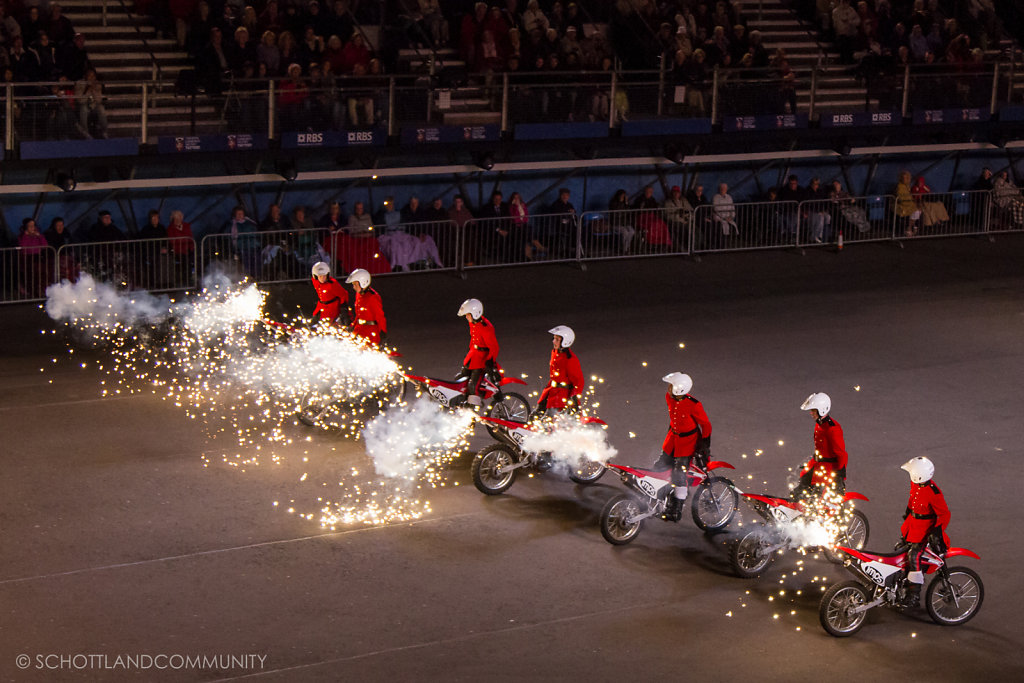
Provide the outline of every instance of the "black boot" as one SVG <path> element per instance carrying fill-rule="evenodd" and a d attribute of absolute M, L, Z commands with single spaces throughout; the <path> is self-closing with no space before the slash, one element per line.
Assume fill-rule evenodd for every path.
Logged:
<path fill-rule="evenodd" d="M 666 501 L 666 507 L 663 516 L 665 520 L 675 522 L 680 521 L 682 514 L 682 501 L 677 498 L 671 493 L 670 493 Z"/>
<path fill-rule="evenodd" d="M 901 608 L 908 609 L 917 608 L 920 603 L 920 597 L 922 585 L 920 584 L 908 582 L 905 587 L 905 591 L 903 600 L 901 604 Z"/>

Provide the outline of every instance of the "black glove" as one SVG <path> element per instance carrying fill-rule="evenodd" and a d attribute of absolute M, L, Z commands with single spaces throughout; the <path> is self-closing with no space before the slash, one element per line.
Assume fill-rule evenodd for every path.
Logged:
<path fill-rule="evenodd" d="M 457 372 L 456 378 L 467 378 L 471 375 L 471 370 L 467 366 L 463 365 L 458 373 Z"/>
<path fill-rule="evenodd" d="M 711 455 L 710 437 L 704 437 L 699 440 L 695 452 L 698 456 L 706 461 Z"/>
<path fill-rule="evenodd" d="M 580 405 L 579 396 L 575 395 L 571 395 L 566 401 L 565 406 L 565 410 L 574 411 L 579 411 Z"/>
<path fill-rule="evenodd" d="M 386 346 L 387 336 L 388 335 L 384 332 L 380 332 L 379 337 L 379 345 L 382 349 Z"/>

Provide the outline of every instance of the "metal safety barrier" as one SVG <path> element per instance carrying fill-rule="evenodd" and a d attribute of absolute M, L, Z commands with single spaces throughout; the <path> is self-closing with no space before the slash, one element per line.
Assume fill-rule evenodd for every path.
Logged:
<path fill-rule="evenodd" d="M 987 191 L 958 191 L 942 193 L 930 193 L 914 198 L 912 202 L 895 199 L 895 221 L 893 239 L 940 237 L 959 235 L 976 235 L 988 232 L 991 200 L 991 193 Z"/>
<path fill-rule="evenodd" d="M 75 281 L 80 273 L 90 274 L 95 280 L 130 290 L 167 291 L 196 288 L 195 242 L 191 238 L 182 237 L 90 243 L 65 244 L 57 251 L 58 279 Z"/>
<path fill-rule="evenodd" d="M 581 218 L 580 225 L 581 258 L 589 260 L 616 258 L 624 256 L 639 256 L 669 254 L 689 254 L 689 237 L 693 216 L 678 209 L 630 209 L 585 212 Z"/>
<path fill-rule="evenodd" d="M 256 223 L 241 224 L 233 235 L 230 231 L 204 236 L 200 244 L 200 269 L 204 278 L 211 273 L 222 273 L 237 280 L 246 277 L 258 283 L 303 281 L 310 279 L 312 265 L 319 261 L 334 262 L 330 255 L 339 251 L 329 230 L 325 228 L 262 231 L 256 229 Z M 368 243 L 370 258 L 383 260 L 379 252 L 379 245 L 374 237 L 372 246 Z"/>
<path fill-rule="evenodd" d="M 567 214 L 544 214 L 520 217 L 479 218 L 465 223 L 462 232 L 461 269 L 527 263 L 536 261 L 557 262 L 577 261 L 579 257 L 579 233 L 577 215 Z"/>
<path fill-rule="evenodd" d="M 773 201 L 769 202 L 756 202 L 708 204 L 700 205 L 695 209 L 691 237 L 691 251 L 695 253 L 736 250 L 766 249 L 796 246 L 799 227 L 798 203 L 790 201 Z"/>
<path fill-rule="evenodd" d="M 52 247 L 33 246 L 35 247 L 16 247 L 0 249 L 0 303 L 28 302 L 41 300 L 45 295 L 45 288 L 56 281 L 57 267 L 56 251 Z"/>

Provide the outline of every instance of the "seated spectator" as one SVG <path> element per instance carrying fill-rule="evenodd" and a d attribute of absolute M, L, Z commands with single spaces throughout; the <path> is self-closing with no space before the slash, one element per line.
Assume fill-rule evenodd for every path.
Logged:
<path fill-rule="evenodd" d="M 437 245 L 443 262 L 451 265 L 456 263 L 456 231 L 453 225 L 449 222 L 448 211 L 444 206 L 442 197 L 434 198 L 430 205 L 423 209 L 422 215 L 424 220 L 431 223 L 423 228 L 423 232 L 431 235 Z"/>
<path fill-rule="evenodd" d="M 939 226 L 949 220 L 949 216 L 944 204 L 940 202 L 926 200 L 926 196 L 931 193 L 931 189 L 926 183 L 923 177 L 918 177 L 911 189 L 911 193 L 915 200 L 921 213 L 921 223 L 923 227 L 927 228 L 935 226 Z"/>
<path fill-rule="evenodd" d="M 344 91 L 346 95 L 346 106 L 348 114 L 349 124 L 354 128 L 370 128 L 376 123 L 373 80 L 367 78 L 366 66 L 358 62 L 354 67 L 353 76 L 362 78 L 355 78 L 347 82 L 347 86 Z"/>
<path fill-rule="evenodd" d="M 278 50 L 280 54 L 280 71 L 276 74 L 271 75 L 285 75 L 292 64 L 297 64 L 300 68 L 300 74 L 304 67 L 296 39 L 294 34 L 289 31 L 283 31 L 278 36 Z"/>
<path fill-rule="evenodd" d="M 336 271 L 348 273 L 357 268 L 362 268 L 373 274 L 386 273 L 391 271 L 391 266 L 382 252 L 369 215 L 365 211 L 364 202 L 356 202 L 345 229 L 332 232 L 325 238 L 324 247 L 333 261 Z"/>
<path fill-rule="evenodd" d="M 653 187 L 648 184 L 634 202 L 634 207 L 640 210 L 636 223 L 637 230 L 643 235 L 645 243 L 650 246 L 670 247 L 672 243 L 667 223 L 663 220 L 661 207 L 653 195 Z"/>
<path fill-rule="evenodd" d="M 463 245 L 463 265 L 468 266 L 474 266 L 480 259 L 480 245 L 474 215 L 466 205 L 462 195 L 456 195 L 448 212 L 448 220 L 453 223 Z"/>
<path fill-rule="evenodd" d="M 225 74 L 230 74 L 231 66 L 228 49 L 224 44 L 222 30 L 215 25 L 210 28 L 209 41 L 199 52 L 195 60 L 197 77 L 209 94 L 219 95 L 223 89 L 223 82 Z"/>
<path fill-rule="evenodd" d="M 670 192 L 663 205 L 666 220 L 669 226 L 671 236 L 675 244 L 682 247 L 688 244 L 689 227 L 693 214 L 693 208 L 684 196 L 679 186 L 672 186 Z"/>
<path fill-rule="evenodd" d="M 815 177 L 810 182 L 804 194 L 806 202 L 804 217 L 808 222 L 809 230 L 808 238 L 815 243 L 831 242 L 831 221 L 830 206 L 828 202 L 830 192 L 822 186 L 819 178 Z"/>
<path fill-rule="evenodd" d="M 829 195 L 834 207 L 838 210 L 838 214 L 843 220 L 860 233 L 864 233 L 870 231 L 870 225 L 864 208 L 858 204 L 842 186 L 840 180 L 834 180 Z"/>
<path fill-rule="evenodd" d="M 49 280 L 49 259 L 46 258 L 49 245 L 46 239 L 39 231 L 34 218 L 25 218 L 22 223 L 18 244 L 20 250 L 18 254 L 19 258 L 20 292 L 23 297 L 32 298 L 40 298 Z"/>
<path fill-rule="evenodd" d="M 275 75 L 279 74 L 281 69 L 281 56 L 277 44 L 277 35 L 272 31 L 268 30 L 263 32 L 260 44 L 257 49 L 257 59 L 259 63 L 265 64 L 268 74 Z"/>
<path fill-rule="evenodd" d="M 349 216 L 347 224 L 347 233 L 354 235 L 359 235 L 368 233 L 373 230 L 373 223 L 370 215 L 365 212 L 365 207 L 363 202 L 356 202 L 353 208 L 353 213 Z"/>
<path fill-rule="evenodd" d="M 420 22 L 424 33 L 429 36 L 435 47 L 446 47 L 450 40 L 448 22 L 443 15 L 438 0 L 418 0 L 418 6 L 421 17 Z"/>
<path fill-rule="evenodd" d="M 1018 187 L 1008 179 L 1008 171 L 1000 171 L 993 182 L 992 200 L 996 207 L 1003 211 L 1008 212 L 1014 225 L 1019 226 L 1024 225 L 1024 197 Z"/>
<path fill-rule="evenodd" d="M 361 65 L 365 68 L 367 67 L 371 58 L 370 50 L 366 47 L 363 36 L 361 32 L 356 31 L 351 37 L 350 40 L 343 49 L 343 70 L 338 73 L 353 73 L 357 65 Z"/>
<path fill-rule="evenodd" d="M 636 230 L 634 226 L 635 213 L 632 209 L 628 199 L 628 192 L 624 189 L 618 189 L 609 202 L 608 207 L 609 211 L 607 224 L 608 228 L 619 235 L 621 242 L 621 253 L 628 254 L 631 250 Z"/>
<path fill-rule="evenodd" d="M 549 23 L 547 18 L 540 8 L 537 0 L 530 0 L 527 4 L 527 8 L 523 13 L 522 18 L 523 30 L 528 34 L 536 30 L 544 32 L 548 29 Z"/>
<path fill-rule="evenodd" d="M 80 33 L 76 33 L 71 41 L 60 48 L 57 54 L 57 70 L 71 81 L 76 81 L 83 78 L 87 69 L 93 68 L 86 49 L 84 36 Z"/>
<path fill-rule="evenodd" d="M 44 31 L 40 31 L 37 39 L 31 48 L 34 52 L 39 63 L 38 70 L 38 75 L 41 80 L 46 81 L 50 81 L 55 79 L 58 72 L 58 46 L 51 41 L 48 34 Z"/>
<path fill-rule="evenodd" d="M 110 211 L 102 210 L 98 214 L 98 219 L 90 229 L 88 236 L 89 241 L 94 243 L 122 241 L 125 239 L 125 235 L 113 222 Z"/>
<path fill-rule="evenodd" d="M 79 113 L 79 122 L 82 130 L 89 137 L 107 138 L 108 119 L 104 104 L 105 98 L 103 84 L 98 78 L 95 69 L 88 68 L 85 72 L 84 78 L 75 85 L 75 98 Z"/>
<path fill-rule="evenodd" d="M 317 227 L 326 228 L 332 233 L 343 229 L 347 223 L 347 219 L 342 216 L 341 204 L 337 201 L 333 201 L 329 204 L 328 213 L 318 222 Z"/>
<path fill-rule="evenodd" d="M 51 224 L 44 234 L 47 242 L 57 253 L 57 280 L 66 280 L 72 282 L 76 280 L 80 269 L 73 250 L 62 250 L 61 247 L 73 243 L 71 235 L 62 217 L 56 217 L 51 220 Z"/>
<path fill-rule="evenodd" d="M 713 219 L 718 231 L 726 238 L 738 236 L 738 227 L 736 221 L 736 211 L 732 197 L 728 192 L 728 185 L 724 182 L 719 184 L 718 191 L 712 198 L 713 212 Z M 720 241 L 713 241 L 720 244 Z"/>
<path fill-rule="evenodd" d="M 398 212 L 392 196 L 385 200 L 381 220 L 384 224 L 384 234 L 378 237 L 383 253 L 391 264 L 394 271 L 408 271 L 411 267 L 419 264 L 443 267 L 437 247 L 430 235 L 422 231 L 422 226 L 405 224 L 402 217 L 407 211 Z M 418 199 L 412 198 L 406 209 L 416 211 L 411 206 L 414 200 L 418 210 Z M 416 230 L 417 234 L 411 234 L 409 229 Z"/>
<path fill-rule="evenodd" d="M 7 9 L 5 3 L 0 2 L 0 49 L 6 50 L 17 36 L 21 35 L 21 28 L 15 17 L 7 13 Z"/>
<path fill-rule="evenodd" d="M 160 220 L 160 214 L 158 210 L 154 209 L 148 212 L 147 221 L 138 234 L 138 239 L 148 241 L 140 246 L 142 257 L 140 277 L 142 285 L 148 289 L 154 288 L 161 289 L 171 287 L 171 281 L 174 271 L 174 258 L 167 240 L 167 230 Z"/>
<path fill-rule="evenodd" d="M 858 29 L 861 23 L 860 17 L 855 9 L 851 7 L 848 0 L 839 0 L 832 12 L 832 21 L 836 42 L 836 47 L 840 54 L 840 62 L 846 64 L 853 62 L 853 53 L 855 49 L 859 32 Z"/>
<path fill-rule="evenodd" d="M 309 88 L 302 76 L 302 67 L 297 63 L 291 63 L 287 70 L 288 78 L 279 85 L 280 93 L 278 98 L 282 129 L 292 131 L 305 129 L 304 124 L 308 110 Z"/>
<path fill-rule="evenodd" d="M 312 26 L 306 26 L 304 31 L 302 40 L 300 41 L 298 53 L 301 60 L 307 67 L 312 64 L 321 62 L 326 46 L 323 38 L 316 34 Z"/>
<path fill-rule="evenodd" d="M 510 241 L 513 246 L 522 245 L 524 250 L 524 255 L 527 260 L 547 256 L 547 248 L 540 242 L 536 233 L 530 222 L 528 207 L 522 198 L 519 192 L 513 192 L 508 202 L 508 213 L 510 220 Z"/>
<path fill-rule="evenodd" d="M 269 206 L 267 214 L 260 225 L 260 230 L 268 232 L 271 231 L 277 231 L 282 232 L 288 230 L 290 223 L 284 218 L 281 208 L 277 203 L 273 203 Z"/>
<path fill-rule="evenodd" d="M 40 14 L 40 7 L 37 5 L 31 5 L 21 17 L 19 21 L 21 29 L 21 34 L 26 45 L 30 45 L 35 42 L 40 31 L 44 29 L 44 24 Z"/>
<path fill-rule="evenodd" d="M 478 227 L 481 238 L 484 242 L 484 250 L 487 255 L 493 258 L 498 262 L 507 262 L 512 255 L 511 250 L 510 229 L 511 223 L 508 219 L 507 209 L 501 191 L 495 190 L 491 196 L 491 201 L 480 209 L 477 213 L 480 223 Z"/>
<path fill-rule="evenodd" d="M 260 273 L 260 256 L 262 248 L 262 236 L 258 234 L 259 228 L 255 220 L 246 215 L 246 209 L 240 205 L 233 209 L 230 219 L 225 225 L 221 232 L 228 235 L 234 259 L 241 262 L 245 274 L 256 280 Z"/>
<path fill-rule="evenodd" d="M 51 220 L 49 228 L 45 231 L 44 236 L 47 242 L 53 249 L 58 250 L 64 245 L 72 243 L 71 236 L 66 227 L 63 217 L 56 217 Z"/>
<path fill-rule="evenodd" d="M 327 41 L 323 57 L 324 63 L 330 64 L 331 70 L 336 74 L 340 74 L 344 72 L 345 66 L 345 59 L 342 40 L 336 35 L 330 35 Z"/>
<path fill-rule="evenodd" d="M 902 171 L 899 175 L 896 189 L 895 212 L 898 217 L 904 219 L 905 223 L 904 234 L 909 237 L 917 234 L 919 228 L 918 223 L 921 213 L 911 191 L 911 174 L 907 171 Z"/>
<path fill-rule="evenodd" d="M 548 208 L 548 214 L 555 214 L 550 223 L 550 230 L 541 233 L 540 240 L 550 239 L 552 247 L 558 250 L 560 256 L 566 257 L 575 255 L 576 239 L 576 210 L 570 199 L 571 194 L 569 188 L 560 188 L 558 197 Z"/>
<path fill-rule="evenodd" d="M 183 211 L 178 210 L 172 210 L 170 216 L 170 222 L 167 228 L 167 234 L 174 259 L 175 282 L 177 286 L 190 286 L 192 282 L 191 275 L 193 271 L 193 257 L 195 250 L 194 237 L 190 223 L 184 221 Z"/>
<path fill-rule="evenodd" d="M 300 272 L 304 272 L 312 267 L 316 262 L 321 261 L 326 254 L 320 252 L 314 226 L 312 221 L 307 215 L 305 207 L 300 205 L 293 210 L 291 221 L 291 231 L 289 235 L 289 245 L 295 258 L 301 265 Z"/>

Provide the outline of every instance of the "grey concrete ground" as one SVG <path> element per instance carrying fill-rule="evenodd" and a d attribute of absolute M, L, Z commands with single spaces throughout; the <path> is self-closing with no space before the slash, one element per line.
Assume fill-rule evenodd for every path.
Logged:
<path fill-rule="evenodd" d="M 798 465 L 811 449 L 811 420 L 798 406 L 811 391 L 829 391 L 850 451 L 849 487 L 870 496 L 871 549 L 887 551 L 896 539 L 909 481 L 898 465 L 918 454 L 931 456 L 952 510 L 951 538 L 983 558 L 963 561 L 984 578 L 987 599 L 978 617 L 961 628 L 940 628 L 926 617 L 876 610 L 860 634 L 840 641 L 823 633 L 816 613 L 822 585 L 847 578 L 838 567 L 789 554 L 758 581 L 740 580 L 728 572 L 726 537 L 705 537 L 690 521 L 650 523 L 632 545 L 612 548 L 600 535 L 596 518 L 604 501 L 622 488 L 610 474 L 590 488 L 549 476 L 518 480 L 504 497 L 484 497 L 472 487 L 467 456 L 448 473 L 451 486 L 427 492 L 434 512 L 418 522 L 327 532 L 283 507 L 313 513 L 336 473 L 368 465 L 362 446 L 315 433 L 311 442 L 277 449 L 282 462 L 239 470 L 220 460 L 231 444 L 208 440 L 200 424 L 152 394 L 99 399 L 98 354 L 80 353 L 87 367 L 50 359 L 66 355 L 38 309 L 0 308 L 0 672 L 2 680 L 208 680 L 246 677 L 288 681 L 660 679 L 818 681 L 827 676 L 846 680 L 961 681 L 1024 676 L 1022 552 L 1018 535 L 1024 361 L 1024 238 L 849 247 L 842 253 L 765 253 L 709 257 L 699 263 L 674 258 L 594 264 L 585 272 L 562 266 L 474 272 L 464 281 L 435 274 L 379 281 L 402 359 L 426 374 L 448 375 L 458 368 L 468 335 L 454 311 L 467 295 L 481 298 L 498 331 L 505 368 L 530 374 L 534 390 L 546 365 L 549 326 L 573 325 L 585 372 L 605 378 L 596 395 L 621 462 L 644 465 L 654 460 L 665 429 L 663 373 L 687 371 L 714 424 L 713 453 L 736 466 L 735 479 L 745 490 L 782 493 L 789 467 Z M 260 655 L 254 668 L 129 671 L 61 663 L 49 654 L 139 655 Z M 280 312 L 312 298 L 304 287 L 273 289 L 271 309 Z M 29 654 L 29 668 L 18 668 L 18 654 Z"/>

